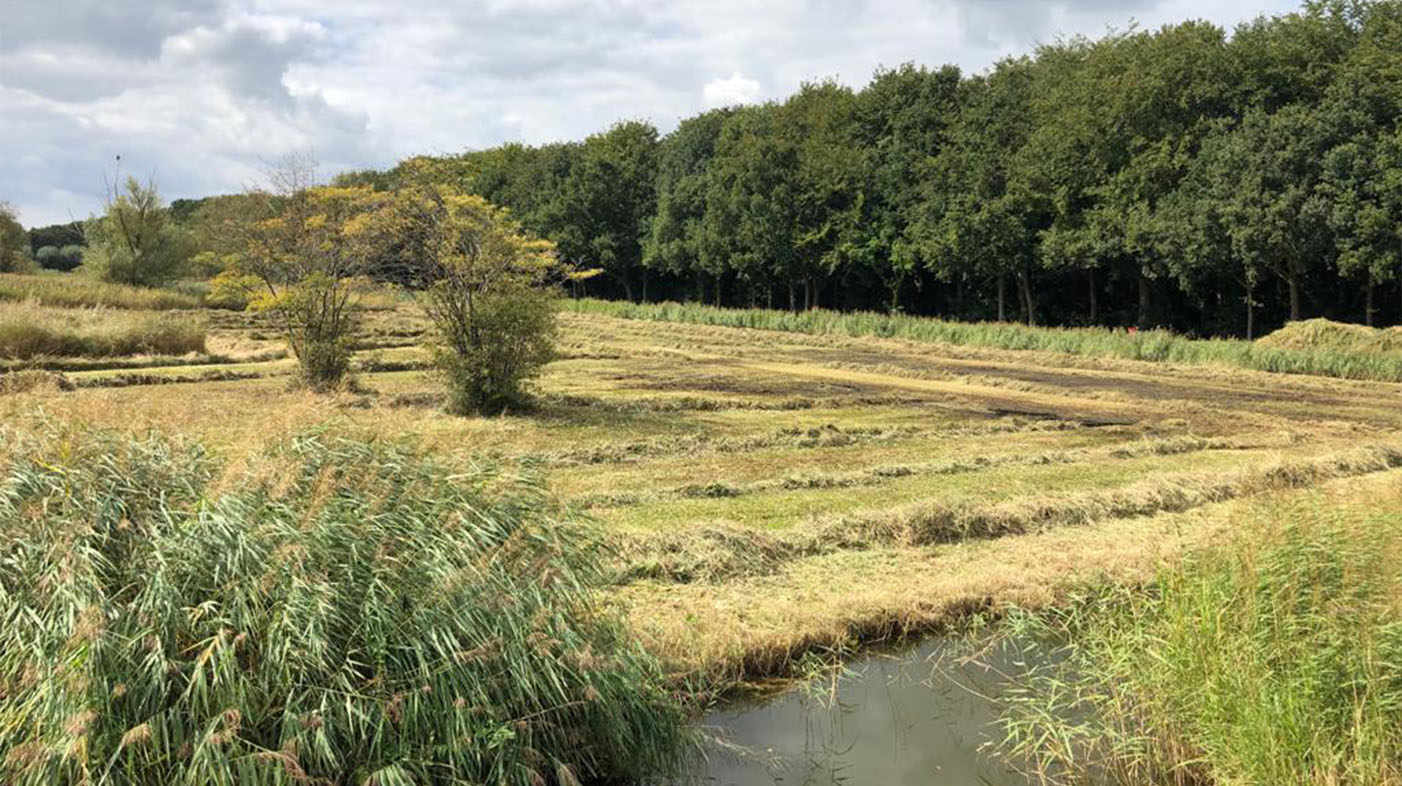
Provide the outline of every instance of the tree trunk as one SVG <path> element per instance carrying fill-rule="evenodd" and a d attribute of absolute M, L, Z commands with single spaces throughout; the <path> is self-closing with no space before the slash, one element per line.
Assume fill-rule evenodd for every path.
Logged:
<path fill-rule="evenodd" d="M 635 303 L 632 285 L 626 272 L 627 271 L 620 273 L 618 277 L 622 284 L 625 290 L 625 296 L 628 301 Z"/>
<path fill-rule="evenodd" d="M 962 274 L 956 276 L 955 311 L 955 316 L 958 320 L 963 317 L 964 278 Z"/>
<path fill-rule="evenodd" d="M 997 321 L 1002 322 L 1006 321 L 1006 279 L 1004 275 L 1000 273 L 997 278 Z"/>
<path fill-rule="evenodd" d="M 1138 311 L 1136 324 L 1141 329 L 1148 329 L 1150 320 L 1151 298 L 1151 291 L 1149 279 L 1140 271 L 1138 278 Z"/>
<path fill-rule="evenodd" d="M 1098 298 L 1095 272 L 1094 268 L 1088 269 L 1089 295 L 1089 325 L 1096 325 L 1098 318 Z"/>
<path fill-rule="evenodd" d="M 642 271 L 642 285 L 641 296 L 642 302 L 647 303 L 648 297 L 649 269 L 645 266 Z"/>
<path fill-rule="evenodd" d="M 1292 269 L 1287 280 L 1289 292 L 1290 310 L 1290 321 L 1296 321 L 1300 320 L 1301 309 L 1300 304 L 1300 284 L 1299 275 Z"/>
<path fill-rule="evenodd" d="M 1374 326 L 1374 298 L 1375 282 L 1370 274 L 1365 287 L 1365 323 L 1369 328 Z"/>
<path fill-rule="evenodd" d="M 796 300 L 796 294 L 795 283 L 791 280 L 787 281 L 788 299 L 788 310 L 792 312 L 797 311 Z"/>
<path fill-rule="evenodd" d="M 901 287 L 903 282 L 901 277 L 897 276 L 888 286 L 891 294 L 891 296 L 888 306 L 888 312 L 895 315 L 899 310 L 899 296 Z"/>
<path fill-rule="evenodd" d="M 1254 289 L 1248 286 L 1245 297 L 1246 313 L 1246 339 L 1249 341 L 1254 340 Z"/>
<path fill-rule="evenodd" d="M 715 292 L 715 299 L 714 304 L 717 308 L 722 306 L 722 299 L 724 287 L 725 273 L 726 272 L 722 271 L 716 275 Z"/>
<path fill-rule="evenodd" d="M 812 309 L 813 297 L 813 282 L 811 276 L 805 276 L 803 283 L 804 310 L 808 310 Z"/>
<path fill-rule="evenodd" d="M 1018 273 L 1018 280 L 1025 311 L 1025 321 L 1028 326 L 1033 326 L 1037 324 L 1035 309 L 1035 302 L 1030 283 L 1030 274 L 1024 269 Z"/>

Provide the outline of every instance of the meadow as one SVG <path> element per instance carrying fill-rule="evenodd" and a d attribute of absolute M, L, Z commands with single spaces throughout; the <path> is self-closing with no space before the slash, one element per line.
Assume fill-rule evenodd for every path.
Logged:
<path fill-rule="evenodd" d="M 1232 541 L 1245 521 L 1260 521 L 1259 507 L 1321 493 L 1343 504 L 1396 492 L 1402 482 L 1402 385 L 1391 377 L 1396 356 L 1345 349 L 1299 350 L 1096 331 L 1036 331 L 1017 326 L 951 327 L 908 318 L 737 312 L 695 307 L 571 303 L 562 315 L 558 357 L 538 382 L 533 409 L 485 419 L 449 416 L 421 345 L 426 324 L 410 301 L 385 299 L 356 336 L 355 384 L 341 393 L 317 395 L 290 385 L 295 367 L 278 332 L 259 314 L 208 309 L 159 312 L 204 332 L 208 345 L 189 354 L 132 355 L 54 363 L 44 373 L 52 384 L 14 385 L 0 400 L 8 468 L 38 439 L 60 457 L 78 433 L 197 446 L 224 504 L 252 504 L 243 484 L 268 482 L 268 455 L 290 439 L 347 440 L 433 464 L 432 478 L 527 478 L 551 516 L 585 522 L 600 544 L 591 557 L 600 602 L 661 666 L 664 682 L 692 701 L 789 673 L 809 653 L 843 652 L 866 643 L 950 628 L 978 613 L 1064 608 L 1089 587 L 1143 587 L 1186 556 Z M 357 491 L 355 477 L 337 476 L 349 493 L 398 498 L 377 469 Z M 489 500 L 521 483 L 479 480 Z M 157 318 L 157 312 L 125 309 L 130 319 Z M 312 479 L 306 493 L 318 498 L 327 492 Z"/>

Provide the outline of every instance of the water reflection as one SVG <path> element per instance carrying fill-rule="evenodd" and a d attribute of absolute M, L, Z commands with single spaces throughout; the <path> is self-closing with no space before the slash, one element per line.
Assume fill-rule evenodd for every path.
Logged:
<path fill-rule="evenodd" d="M 697 772 L 697 782 L 722 786 L 848 786 L 870 784 L 897 786 L 998 786 L 1027 783 L 1025 779 L 985 750 L 998 733 L 996 699 L 1011 677 L 1028 671 L 1028 662 L 1046 658 L 1041 650 L 1005 642 L 986 648 L 970 659 L 968 646 L 936 641 L 899 653 L 875 653 L 848 665 L 844 675 L 799 686 L 757 705 L 728 707 L 708 715 L 703 723 L 718 739 Z"/>

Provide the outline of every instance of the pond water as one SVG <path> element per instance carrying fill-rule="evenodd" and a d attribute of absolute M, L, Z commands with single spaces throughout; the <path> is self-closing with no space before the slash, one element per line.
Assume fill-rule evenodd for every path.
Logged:
<path fill-rule="evenodd" d="M 844 671 L 795 686 L 766 700 L 729 706 L 707 714 L 702 723 L 712 738 L 705 760 L 697 765 L 696 782 L 719 786 L 966 786 L 1010 786 L 1028 781 L 987 749 L 997 739 L 997 698 L 1017 676 L 1052 657 L 1053 648 L 1028 646 L 1006 641 L 974 650 L 969 643 L 934 640 L 903 651 L 871 653 L 846 665 Z"/>

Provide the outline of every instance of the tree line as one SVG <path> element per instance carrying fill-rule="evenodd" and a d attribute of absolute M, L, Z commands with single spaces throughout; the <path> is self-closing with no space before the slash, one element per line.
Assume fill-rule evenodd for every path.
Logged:
<path fill-rule="evenodd" d="M 447 184 L 507 208 L 528 231 L 551 240 L 568 261 L 606 273 L 578 286 L 595 295 L 643 300 L 665 298 L 789 308 L 877 309 L 1040 323 L 1164 326 L 1199 334 L 1254 335 L 1282 321 L 1320 315 L 1372 324 L 1402 321 L 1402 5 L 1394 1 L 1330 0 L 1226 30 L 1201 21 L 1055 41 L 978 74 L 908 64 L 878 71 L 860 91 L 829 80 L 808 83 L 783 101 L 713 110 L 683 120 L 665 136 L 646 121 L 626 120 L 581 141 L 529 146 L 515 143 L 460 155 L 410 158 L 390 170 L 343 173 L 336 183 L 386 190 L 423 182 Z"/>

